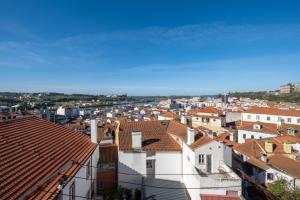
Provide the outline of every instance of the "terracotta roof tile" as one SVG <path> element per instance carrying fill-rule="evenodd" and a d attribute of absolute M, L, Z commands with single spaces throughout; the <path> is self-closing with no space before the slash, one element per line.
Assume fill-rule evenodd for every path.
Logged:
<path fill-rule="evenodd" d="M 240 200 L 241 198 L 237 196 L 233 196 L 221 195 L 217 195 L 205 194 L 201 194 L 200 197 L 201 200 Z"/>
<path fill-rule="evenodd" d="M 171 122 L 162 120 L 160 121 L 150 121 L 128 122 L 121 122 L 120 126 L 119 139 L 120 150 L 128 151 L 126 150 L 132 150 L 131 133 L 136 131 L 138 132 L 142 132 L 142 150 L 145 151 L 181 151 L 180 145 L 173 139 L 171 135 L 168 134 L 168 128 Z"/>
<path fill-rule="evenodd" d="M 213 142 L 214 140 L 207 136 L 203 136 L 197 140 L 193 143 L 189 145 L 192 149 L 194 149 L 206 144 Z"/>
<path fill-rule="evenodd" d="M 35 117 L 30 117 L 6 122 L 0 123 L 0 199 L 16 199 L 32 188 L 40 184 L 51 175 L 59 169 L 62 165 L 71 160 L 75 160 L 80 163 L 84 161 L 93 151 L 97 146 L 90 142 L 90 138 L 80 133 L 74 132 L 69 129 Z M 43 186 L 49 190 L 55 192 L 60 177 L 56 177 Z M 80 167 L 80 164 L 74 164 L 71 168 L 63 173 L 71 174 Z M 43 199 L 47 199 L 53 196 L 49 193 L 42 193 L 37 194 Z"/>
<path fill-rule="evenodd" d="M 243 112 L 244 113 L 262 114 L 271 115 L 291 116 L 293 116 L 300 117 L 300 110 L 290 109 L 282 109 L 267 107 L 252 107 L 252 108 Z"/>
<path fill-rule="evenodd" d="M 269 157 L 269 164 L 274 167 L 287 174 L 291 175 L 291 176 L 296 178 L 300 178 L 300 161 L 298 160 L 294 160 L 283 155 L 273 155 Z"/>

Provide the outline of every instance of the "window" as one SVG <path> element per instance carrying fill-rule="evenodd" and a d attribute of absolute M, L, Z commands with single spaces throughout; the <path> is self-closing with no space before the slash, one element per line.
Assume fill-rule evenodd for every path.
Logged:
<path fill-rule="evenodd" d="M 251 139 L 254 139 L 254 135 L 251 135 Z"/>
<path fill-rule="evenodd" d="M 247 115 L 247 119 L 250 120 L 251 119 L 251 115 Z"/>
<path fill-rule="evenodd" d="M 291 118 L 287 118 L 287 122 L 291 123 Z"/>
<path fill-rule="evenodd" d="M 91 200 L 91 196 L 90 191 L 89 189 L 86 195 L 86 199 L 88 200 Z"/>
<path fill-rule="evenodd" d="M 246 134 L 243 134 L 243 139 L 246 139 Z"/>
<path fill-rule="evenodd" d="M 271 116 L 267 116 L 267 121 L 270 121 L 271 118 L 269 117 Z"/>
<path fill-rule="evenodd" d="M 297 123 L 300 123 L 300 119 L 297 119 Z"/>
<path fill-rule="evenodd" d="M 262 139 L 262 136 L 258 137 L 261 139 Z"/>
<path fill-rule="evenodd" d="M 75 181 L 72 181 L 74 182 L 70 185 L 69 192 L 69 200 L 75 200 Z"/>
<path fill-rule="evenodd" d="M 281 122 L 282 118 L 280 117 L 278 117 L 278 122 Z"/>
<path fill-rule="evenodd" d="M 87 167 L 86 172 L 86 178 L 89 178 L 91 174 L 91 161 L 88 161 L 87 165 L 85 166 Z"/>
<path fill-rule="evenodd" d="M 199 164 L 204 164 L 204 154 L 200 154 L 199 157 Z"/>
<path fill-rule="evenodd" d="M 259 121 L 260 120 L 260 116 L 258 115 L 256 115 L 256 121 Z"/>
<path fill-rule="evenodd" d="M 147 160 L 146 163 L 146 167 L 148 168 L 152 168 L 153 167 L 152 164 L 152 160 Z"/>
<path fill-rule="evenodd" d="M 288 134 L 291 135 L 295 135 L 296 130 L 293 128 L 288 128 Z"/>
<path fill-rule="evenodd" d="M 274 174 L 272 173 L 267 173 L 267 180 L 272 180 L 270 181 L 274 180 Z"/>

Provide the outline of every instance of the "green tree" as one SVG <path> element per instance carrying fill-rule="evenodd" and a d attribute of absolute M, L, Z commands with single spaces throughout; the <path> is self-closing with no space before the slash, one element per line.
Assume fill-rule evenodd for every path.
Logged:
<path fill-rule="evenodd" d="M 281 178 L 282 179 L 277 180 L 269 186 L 269 191 L 276 196 L 281 200 L 300 200 L 300 189 L 295 187 L 294 186 L 294 185 L 289 182 L 285 179 Z"/>

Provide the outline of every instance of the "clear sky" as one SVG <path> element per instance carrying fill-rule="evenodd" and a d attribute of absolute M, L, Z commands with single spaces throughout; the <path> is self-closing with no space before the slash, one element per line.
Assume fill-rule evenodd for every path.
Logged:
<path fill-rule="evenodd" d="M 68 1 L 58 0 L 0 0 L 0 91 L 24 91 L 28 92 L 47 91 L 74 93 L 87 93 L 100 94 L 127 93 L 131 95 L 197 95 L 236 91 L 274 90 L 281 84 L 288 82 L 294 83 L 300 81 L 300 2 L 296 1 L 214 0 L 177 1 L 173 0 L 106 0 L 81 0 Z"/>

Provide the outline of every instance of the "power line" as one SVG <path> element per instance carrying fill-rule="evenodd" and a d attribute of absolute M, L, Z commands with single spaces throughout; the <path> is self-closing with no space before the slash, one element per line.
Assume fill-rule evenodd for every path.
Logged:
<path fill-rule="evenodd" d="M 146 175 L 144 176 L 149 175 L 205 175 L 203 176 L 208 175 L 206 176 L 213 175 L 219 175 L 217 174 L 223 175 L 227 173 L 234 172 L 232 171 L 224 173 L 218 172 L 216 172 L 207 174 L 191 173 L 155 173 L 151 174 L 147 173 L 148 174 L 136 173 L 130 173 L 122 172 L 118 172 L 119 174 L 130 175 Z M 78 164 L 78 165 L 90 167 L 98 169 L 100 169 L 96 166 L 91 166 L 83 164 Z"/>

